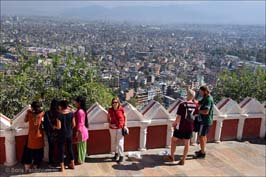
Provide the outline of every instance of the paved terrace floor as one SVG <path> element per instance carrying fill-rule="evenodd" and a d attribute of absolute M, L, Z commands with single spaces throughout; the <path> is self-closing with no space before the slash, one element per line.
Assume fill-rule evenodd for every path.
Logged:
<path fill-rule="evenodd" d="M 206 159 L 191 159 L 195 150 L 199 150 L 197 146 L 191 146 L 189 154 L 189 158 L 186 162 L 185 166 L 170 165 L 164 163 L 162 155 L 159 155 L 166 149 L 158 149 L 148 150 L 142 153 L 142 160 L 138 161 L 133 161 L 128 159 L 127 158 L 123 164 L 119 165 L 111 161 L 111 155 L 94 155 L 87 158 L 85 164 L 78 166 L 77 165 L 75 170 L 66 169 L 64 173 L 59 172 L 58 169 L 48 169 L 46 164 L 43 164 L 41 170 L 28 174 L 24 174 L 21 172 L 23 167 L 20 163 L 13 167 L 8 167 L 0 166 L 1 176 L 266 176 L 265 167 L 266 152 L 265 140 L 261 139 L 243 142 L 231 141 L 226 141 L 219 144 L 213 143 L 209 143 L 207 149 L 207 155 Z M 176 158 L 179 159 L 184 147 L 178 146 L 176 152 Z"/>

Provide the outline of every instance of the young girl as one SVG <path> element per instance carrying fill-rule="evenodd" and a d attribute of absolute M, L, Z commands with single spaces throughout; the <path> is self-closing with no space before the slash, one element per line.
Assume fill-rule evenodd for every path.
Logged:
<path fill-rule="evenodd" d="M 74 112 L 76 124 L 76 129 L 75 138 L 78 143 L 77 142 L 78 159 L 77 163 L 78 165 L 82 164 L 85 160 L 86 154 L 87 145 L 88 133 L 88 123 L 86 111 L 86 101 L 84 97 L 78 96 L 75 101 L 75 105 L 77 109 L 75 113 Z"/>
<path fill-rule="evenodd" d="M 64 145 L 66 145 L 67 151 L 67 158 L 69 161 L 69 165 L 67 166 L 71 169 L 74 169 L 74 158 L 72 146 L 72 130 L 75 126 L 75 121 L 73 113 L 68 107 L 68 102 L 64 100 L 59 102 L 59 119 L 61 122 L 61 128 L 59 134 L 58 147 L 59 145 L 59 160 L 61 168 L 62 173 L 63 172 L 65 168 L 64 165 Z"/>
<path fill-rule="evenodd" d="M 50 110 L 44 113 L 44 129 L 48 139 L 49 151 L 49 166 L 54 166 L 55 164 L 54 153 L 54 149 L 56 144 L 58 140 L 58 129 L 61 129 L 61 123 L 58 117 L 58 101 L 55 99 L 53 99 L 50 105 Z"/>
<path fill-rule="evenodd" d="M 33 166 L 33 168 L 38 168 L 43 158 L 44 150 L 44 139 L 42 127 L 41 128 L 42 120 L 44 114 L 42 110 L 42 106 L 40 102 L 36 101 L 33 101 L 31 105 L 31 109 L 28 110 L 25 118 L 24 121 L 29 123 L 29 129 L 27 143 L 25 147 L 22 162 L 24 166 L 26 172 L 29 171 L 30 167 Z M 32 162 L 33 159 L 33 164 Z"/>

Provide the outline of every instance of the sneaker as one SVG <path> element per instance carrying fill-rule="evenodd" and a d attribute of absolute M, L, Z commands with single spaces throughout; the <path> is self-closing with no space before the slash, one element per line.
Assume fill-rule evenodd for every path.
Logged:
<path fill-rule="evenodd" d="M 204 159 L 206 157 L 206 153 L 202 153 L 200 150 L 200 152 L 196 154 L 195 158 L 198 158 L 201 159 L 199 158 Z"/>
<path fill-rule="evenodd" d="M 117 163 L 119 163 L 123 162 L 124 159 L 123 156 L 120 156 L 118 160 L 117 159 Z"/>
<path fill-rule="evenodd" d="M 195 155 L 197 155 L 201 153 L 201 150 L 197 151 L 196 150 Z"/>
<path fill-rule="evenodd" d="M 113 161 L 117 161 L 118 155 L 118 153 L 115 153 L 114 157 L 112 159 Z"/>

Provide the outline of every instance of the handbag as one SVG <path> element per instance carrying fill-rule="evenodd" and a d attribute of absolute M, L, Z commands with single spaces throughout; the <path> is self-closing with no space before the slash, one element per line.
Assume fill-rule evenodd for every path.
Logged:
<path fill-rule="evenodd" d="M 122 135 L 124 136 L 129 135 L 129 129 L 127 127 L 123 127 L 125 128 L 122 128 Z"/>

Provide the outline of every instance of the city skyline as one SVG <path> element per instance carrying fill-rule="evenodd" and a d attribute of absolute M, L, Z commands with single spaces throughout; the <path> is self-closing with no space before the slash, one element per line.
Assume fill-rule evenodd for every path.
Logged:
<path fill-rule="evenodd" d="M 258 19 L 254 20 L 257 16 L 249 10 L 251 2 L 230 2 L 230 9 L 227 2 L 197 2 L 193 2 L 174 5 L 167 4 L 159 7 L 160 2 L 148 6 L 127 4 L 107 8 L 108 3 L 96 4 L 89 6 L 73 6 L 72 10 L 61 11 L 61 16 L 50 13 L 34 15 L 2 15 L 1 20 L 1 38 L 0 59 L 0 73 L 10 73 L 10 76 L 17 75 L 15 71 L 28 62 L 32 62 L 31 70 L 39 71 L 43 70 L 41 78 L 47 78 L 46 66 L 54 66 L 53 70 L 58 72 L 50 73 L 51 79 L 41 81 L 44 85 L 43 87 L 35 86 L 38 90 L 37 97 L 43 96 L 43 88 L 63 89 L 71 95 L 74 91 L 62 83 L 67 83 L 57 77 L 66 69 L 71 69 L 73 63 L 81 63 L 85 70 L 96 68 L 93 78 L 97 78 L 97 83 L 108 88 L 123 100 L 131 101 L 139 107 L 146 105 L 152 99 L 162 101 L 168 106 L 172 100 L 186 97 L 186 87 L 198 88 L 202 85 L 208 85 L 218 101 L 223 95 L 223 83 L 218 87 L 225 70 L 229 74 L 233 74 L 248 68 L 250 79 L 243 79 L 243 83 L 247 81 L 244 85 L 251 88 L 245 90 L 254 90 L 254 86 L 250 80 L 255 80 L 254 71 L 259 73 L 265 70 L 265 25 L 255 25 Z M 246 92 L 239 88 L 242 96 L 251 96 L 264 101 L 259 92 Z M 229 85 L 225 88 L 233 88 L 232 96 L 230 91 L 226 95 L 238 100 L 243 99 L 235 93 L 234 85 Z M 89 79 L 83 75 L 81 79 L 85 85 L 81 85 L 80 89 L 91 89 L 84 78 Z M 234 16 L 231 12 L 237 9 L 234 14 L 245 10 L 245 15 Z M 75 69 L 67 74 L 65 80 L 73 76 L 77 70 Z M 33 7 L 35 2 L 30 6 L 23 5 L 32 10 L 38 10 L 37 6 Z M 69 2 L 63 7 L 53 10 L 57 12 L 73 2 Z M 41 3 L 48 6 L 44 9 L 52 10 L 47 2 Z M 243 25 L 247 20 L 252 21 L 252 25 Z M 24 94 L 17 90 L 16 94 L 23 95 L 19 98 L 24 98 Z M 256 87 L 260 90 L 262 82 L 258 82 Z M 247 4 L 238 8 L 237 3 Z M 69 66 L 64 62 L 71 59 Z M 6 91 L 1 95 L 10 95 Z M 62 2 L 55 2 L 59 6 Z M 220 10 L 216 10 L 218 3 Z M 243 24 L 238 26 L 237 21 Z M 28 82 L 31 88 L 33 83 Z M 76 85 L 75 80 L 71 85 Z M 7 107 L 3 101 L 3 107 Z M 258 13 L 263 13 L 263 9 Z"/>

